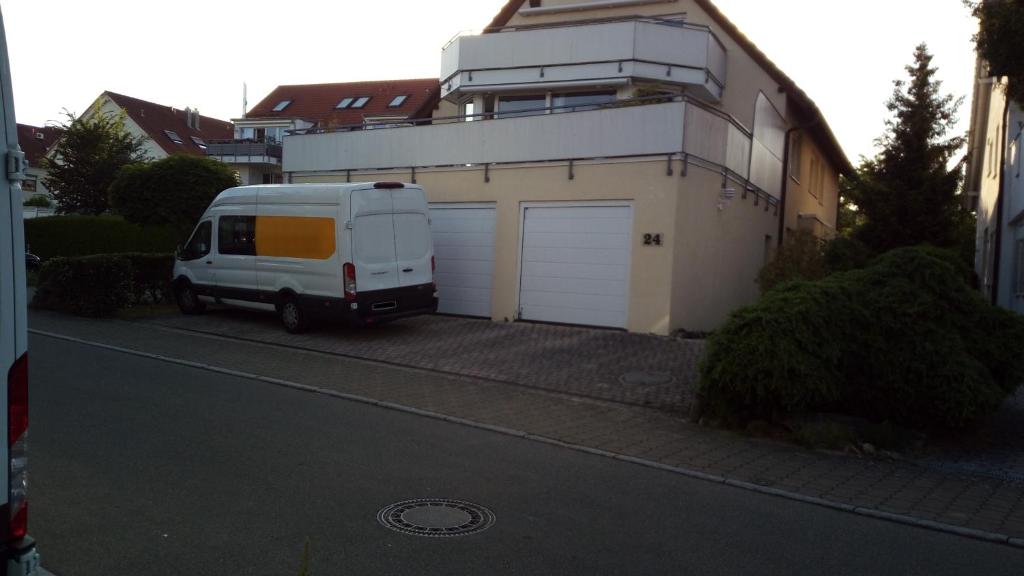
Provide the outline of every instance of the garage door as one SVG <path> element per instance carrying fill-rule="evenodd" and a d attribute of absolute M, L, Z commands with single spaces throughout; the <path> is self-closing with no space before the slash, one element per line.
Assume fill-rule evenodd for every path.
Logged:
<path fill-rule="evenodd" d="M 430 204 L 431 226 L 436 262 L 435 280 L 439 290 L 439 311 L 443 313 L 485 317 L 490 318 L 495 241 L 495 209 L 493 204 Z"/>
<path fill-rule="evenodd" d="M 563 207 L 525 207 L 523 214 L 523 241 L 520 289 L 520 318 L 526 320 L 625 328 L 627 323 L 632 215 L 630 206 L 567 206 Z"/>

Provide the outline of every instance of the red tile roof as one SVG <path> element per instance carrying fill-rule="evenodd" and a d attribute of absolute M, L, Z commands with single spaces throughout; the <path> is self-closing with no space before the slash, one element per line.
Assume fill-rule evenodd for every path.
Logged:
<path fill-rule="evenodd" d="M 804 115 L 808 116 L 810 120 L 808 129 L 819 143 L 824 146 L 828 155 L 842 174 L 853 174 L 854 169 L 819 108 L 801 88 L 779 68 L 709 0 L 694 0 L 722 29 L 728 35 L 761 66 L 765 69 L 789 96 L 797 109 Z M 484 32 L 494 32 L 506 26 L 527 0 L 509 0 L 502 8 Z"/>
<path fill-rule="evenodd" d="M 245 118 L 299 118 L 319 124 L 336 126 L 362 124 L 366 117 L 395 116 L 407 118 L 428 118 L 440 99 L 440 87 L 438 78 L 426 79 L 279 86 L 247 113 Z M 364 107 L 359 109 L 348 108 L 339 110 L 335 107 L 345 98 L 359 97 L 371 97 Z M 397 96 L 409 96 L 400 106 L 391 109 L 389 105 Z M 292 102 L 282 110 L 275 112 L 274 108 L 287 99 Z"/>
<path fill-rule="evenodd" d="M 170 155 L 177 154 L 205 155 L 205 151 L 192 140 L 193 135 L 203 141 L 232 139 L 234 134 L 233 125 L 229 122 L 200 115 L 198 129 L 189 127 L 185 110 L 161 105 L 108 91 L 104 93 L 116 104 L 123 109 L 131 119 L 143 129 L 154 142 Z M 175 143 L 163 132 L 166 130 L 173 131 L 181 138 L 182 144 Z"/>
<path fill-rule="evenodd" d="M 31 167 L 40 167 L 42 160 L 50 146 L 52 146 L 60 136 L 62 132 L 61 128 L 53 127 L 38 127 L 22 124 L 17 124 L 17 132 L 19 144 L 26 157 Z"/>

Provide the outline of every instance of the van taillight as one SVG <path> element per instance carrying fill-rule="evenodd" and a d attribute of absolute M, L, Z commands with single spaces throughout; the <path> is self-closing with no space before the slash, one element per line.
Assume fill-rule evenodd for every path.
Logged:
<path fill-rule="evenodd" d="M 431 271 L 433 275 L 436 271 L 436 261 L 434 256 L 432 256 L 431 259 Z"/>
<path fill-rule="evenodd" d="M 27 532 L 27 435 L 29 414 L 28 409 L 28 358 L 26 352 L 11 367 L 8 377 L 8 424 L 9 466 L 9 497 L 8 540 L 13 541 L 23 539 Z"/>
<path fill-rule="evenodd" d="M 345 299 L 349 301 L 355 301 L 357 294 L 356 273 L 354 264 L 350 263 L 345 263 L 343 266 L 343 287 Z"/>
<path fill-rule="evenodd" d="M 374 188 L 379 189 L 400 189 L 405 187 L 404 183 L 398 182 L 377 182 L 374 184 Z"/>

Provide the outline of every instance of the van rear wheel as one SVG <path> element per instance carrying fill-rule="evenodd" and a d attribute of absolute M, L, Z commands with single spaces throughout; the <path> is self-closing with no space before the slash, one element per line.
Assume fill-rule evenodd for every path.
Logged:
<path fill-rule="evenodd" d="M 175 288 L 175 299 L 180 310 L 187 315 L 193 315 L 200 314 L 205 311 L 206 305 L 199 299 L 190 282 L 183 282 Z"/>
<path fill-rule="evenodd" d="M 294 334 L 305 332 L 308 328 L 309 324 L 308 319 L 305 313 L 302 309 L 296 297 L 292 296 L 287 296 L 281 303 L 279 307 L 279 312 L 282 323 L 287 332 Z"/>

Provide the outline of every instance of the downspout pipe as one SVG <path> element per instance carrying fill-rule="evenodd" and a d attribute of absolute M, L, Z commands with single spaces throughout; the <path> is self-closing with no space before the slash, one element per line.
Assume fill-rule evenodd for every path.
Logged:
<path fill-rule="evenodd" d="M 992 304 L 998 306 L 998 301 L 1000 289 L 1002 246 L 1004 222 L 1004 204 L 1006 200 L 1004 191 L 1006 183 L 1006 154 L 1009 118 L 1011 99 L 1007 96 L 1002 118 L 1002 129 L 999 158 L 999 187 L 997 195 L 996 228 L 995 246 L 993 253 L 993 275 L 991 299 Z"/>

